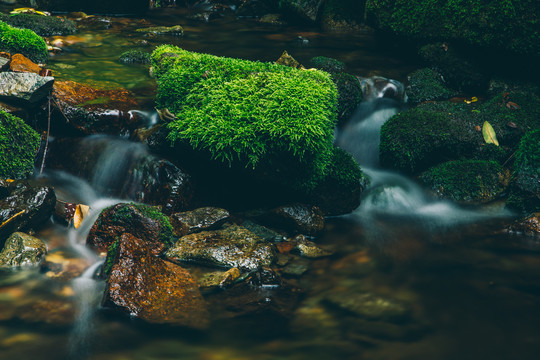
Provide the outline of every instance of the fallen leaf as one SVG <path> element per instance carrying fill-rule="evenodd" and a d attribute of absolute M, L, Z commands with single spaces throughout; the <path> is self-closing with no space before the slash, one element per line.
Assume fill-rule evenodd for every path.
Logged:
<path fill-rule="evenodd" d="M 478 98 L 477 97 L 473 97 L 469 100 L 465 100 L 464 99 L 465 103 L 470 104 L 474 102 L 477 102 L 478 100 Z"/>
<path fill-rule="evenodd" d="M 499 146 L 495 131 L 491 125 L 488 121 L 485 121 L 482 128 L 482 132 L 485 142 L 489 144 L 490 143 L 494 144 L 497 146 Z"/>
<path fill-rule="evenodd" d="M 17 217 L 25 213 L 25 210 L 22 210 L 11 217 L 5 221 L 1 224 L 0 223 L 0 228 L 4 227 L 7 224 Z"/>
<path fill-rule="evenodd" d="M 513 122 L 508 122 L 507 125 L 508 127 L 513 128 L 517 128 L 517 125 Z"/>
<path fill-rule="evenodd" d="M 506 106 L 507 108 L 515 110 L 520 109 L 520 106 L 514 102 L 512 102 L 510 101 L 506 103 Z"/>
<path fill-rule="evenodd" d="M 478 125 L 476 125 L 475 128 L 476 131 L 480 132 L 481 131 L 481 127 Z"/>
<path fill-rule="evenodd" d="M 76 229 L 80 226 L 84 218 L 87 214 L 89 209 L 89 206 L 81 204 L 78 204 L 75 210 L 75 213 L 73 219 L 73 224 Z"/>

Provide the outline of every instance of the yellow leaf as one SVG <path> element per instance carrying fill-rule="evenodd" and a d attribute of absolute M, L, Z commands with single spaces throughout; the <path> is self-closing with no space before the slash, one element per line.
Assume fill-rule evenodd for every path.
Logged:
<path fill-rule="evenodd" d="M 496 146 L 500 146 L 497 139 L 496 134 L 493 128 L 489 122 L 485 121 L 482 128 L 482 132 L 485 142 L 489 144 L 490 143 L 495 144 Z"/>
<path fill-rule="evenodd" d="M 464 102 L 468 103 L 466 104 L 471 104 L 471 103 L 479 101 L 478 100 L 478 98 L 477 97 L 473 97 L 469 100 L 464 100 Z"/>
<path fill-rule="evenodd" d="M 5 221 L 1 224 L 0 223 L 0 228 L 4 227 L 7 224 L 17 217 L 25 213 L 25 210 L 22 210 L 11 217 Z"/>
<path fill-rule="evenodd" d="M 73 219 L 73 224 L 76 229 L 80 226 L 84 218 L 87 214 L 89 210 L 89 206 L 81 204 L 78 204 L 75 210 L 75 213 Z"/>

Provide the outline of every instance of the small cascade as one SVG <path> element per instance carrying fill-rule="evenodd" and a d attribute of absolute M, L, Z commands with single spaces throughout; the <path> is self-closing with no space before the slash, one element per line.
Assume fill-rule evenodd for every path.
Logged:
<path fill-rule="evenodd" d="M 403 84 L 393 80 L 376 77 L 361 80 L 365 100 L 360 104 L 351 118 L 340 130 L 336 131 L 335 144 L 350 153 L 361 166 L 364 171 L 371 179 L 370 188 L 363 194 L 361 205 L 352 216 L 371 222 L 374 216 L 382 215 L 387 216 L 407 217 L 414 221 L 422 222 L 434 226 L 450 226 L 458 223 L 471 222 L 488 215 L 476 211 L 463 209 L 448 201 L 435 200 L 427 196 L 421 187 L 413 181 L 397 173 L 379 169 L 379 153 L 380 129 L 387 120 L 405 107 L 406 96 Z"/>

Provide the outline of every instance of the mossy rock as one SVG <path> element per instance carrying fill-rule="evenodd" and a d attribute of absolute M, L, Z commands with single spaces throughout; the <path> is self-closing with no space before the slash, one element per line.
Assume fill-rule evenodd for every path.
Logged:
<path fill-rule="evenodd" d="M 521 54 L 531 54 L 537 56 L 540 52 L 540 31 L 538 25 L 538 8 L 536 0 L 515 0 L 493 1 L 459 0 L 448 1 L 430 0 L 368 0 L 366 4 L 366 10 L 368 22 L 378 29 L 416 41 L 454 41 L 471 46 L 492 47 L 502 49 Z"/>
<path fill-rule="evenodd" d="M 168 108 L 178 118 L 168 123 L 169 138 L 173 143 L 182 142 L 188 143 L 195 149 L 208 151 L 212 159 L 231 165 L 238 165 L 279 178 L 293 188 L 304 191 L 312 189 L 326 176 L 332 155 L 334 126 L 336 122 L 337 90 L 329 74 L 325 72 L 300 70 L 271 63 L 254 62 L 191 52 L 172 46 L 160 46 L 152 54 L 152 64 L 158 85 L 157 102 L 159 108 Z"/>
<path fill-rule="evenodd" d="M 419 52 L 420 56 L 432 67 L 437 69 L 444 79 L 445 83 L 453 89 L 469 93 L 483 93 L 487 90 L 489 81 L 488 75 L 484 74 L 479 65 L 471 62 L 466 56 L 461 54 L 459 50 L 455 46 L 444 43 L 434 43 L 422 47 Z"/>
<path fill-rule="evenodd" d="M 313 57 L 309 62 L 311 67 L 319 69 L 327 72 L 333 74 L 340 73 L 345 71 L 345 64 L 342 62 L 336 59 L 323 56 Z"/>
<path fill-rule="evenodd" d="M 76 32 L 76 27 L 72 20 L 50 16 L 46 16 L 34 14 L 22 14 L 8 15 L 0 14 L 0 20 L 5 22 L 11 26 L 18 28 L 27 29 L 34 31 L 37 34 L 41 36 L 63 36 L 73 34 Z"/>
<path fill-rule="evenodd" d="M 19 118 L 0 110 L 0 179 L 20 179 L 28 177 L 33 171 L 34 159 L 40 144 L 40 135 Z"/>
<path fill-rule="evenodd" d="M 47 62 L 48 57 L 47 46 L 44 40 L 33 31 L 26 29 L 18 29 L 10 26 L 4 22 L 0 20 L 0 51 L 3 51 L 11 53 L 21 53 L 33 61 L 39 63 Z"/>
<path fill-rule="evenodd" d="M 514 171 L 510 188 L 510 194 L 507 203 L 508 207 L 523 214 L 532 213 L 540 211 L 540 130 L 536 129 L 526 134 L 522 139 L 515 156 Z"/>
<path fill-rule="evenodd" d="M 416 107 L 396 115 L 387 121 L 381 128 L 380 161 L 383 166 L 399 170 L 406 173 L 416 174 L 440 163 L 463 158 L 472 159 L 494 160 L 503 163 L 516 150 L 521 138 L 526 132 L 540 127 L 540 116 L 539 97 L 533 93 L 524 91 L 500 94 L 487 101 L 468 104 L 464 102 L 432 102 L 421 104 Z M 490 145 L 486 145 L 480 129 L 486 120 L 493 126 L 501 148 L 496 150 Z"/>
<path fill-rule="evenodd" d="M 135 63 L 144 64 L 150 64 L 151 60 L 151 54 L 143 51 L 137 50 L 128 50 L 120 55 L 119 61 L 124 64 L 131 64 Z"/>
<path fill-rule="evenodd" d="M 457 95 L 457 91 L 449 89 L 446 85 L 440 73 L 433 69 L 429 68 L 425 68 L 417 70 L 408 76 L 408 84 L 406 88 L 406 92 L 408 97 L 408 103 L 414 105 L 427 101 L 440 100 L 446 100 Z"/>
<path fill-rule="evenodd" d="M 458 160 L 440 164 L 423 173 L 421 177 L 422 182 L 436 192 L 439 197 L 449 199 L 462 203 L 485 203 L 496 199 L 502 194 L 508 184 L 509 176 L 499 163 L 494 161 L 472 160 Z"/>
<path fill-rule="evenodd" d="M 359 29 L 361 24 L 363 23 L 364 11 L 366 0 L 326 0 L 319 17 L 321 24 L 325 29 L 342 31 L 355 30 Z"/>

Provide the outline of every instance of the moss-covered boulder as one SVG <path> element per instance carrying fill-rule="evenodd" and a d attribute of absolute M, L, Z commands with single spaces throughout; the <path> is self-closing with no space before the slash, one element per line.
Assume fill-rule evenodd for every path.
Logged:
<path fill-rule="evenodd" d="M 515 53 L 537 55 L 540 51 L 540 31 L 538 25 L 538 5 L 536 0 L 515 0 L 493 1 L 459 0 L 451 1 L 429 0 L 367 0 L 366 7 L 368 22 L 378 29 L 410 39 L 424 41 L 447 41 L 451 40 L 472 46 L 493 47 L 508 50 Z"/>
<path fill-rule="evenodd" d="M 423 104 L 394 116 L 381 127 L 380 159 L 381 165 L 407 173 L 416 174 L 442 162 L 464 158 L 472 159 L 495 160 L 502 163 L 515 151 L 522 136 L 528 131 L 540 127 L 540 111 L 538 94 L 526 91 L 518 91 L 509 93 L 502 93 L 482 103 L 476 102 L 469 104 L 462 102 L 432 102 Z M 481 130 L 485 120 L 492 125 L 501 146 L 486 145 Z"/>
<path fill-rule="evenodd" d="M 150 57 L 151 57 L 150 53 L 138 50 L 128 50 L 120 55 L 119 62 L 126 64 L 140 63 L 141 64 L 150 64 Z"/>
<path fill-rule="evenodd" d="M 440 164 L 423 173 L 421 177 L 422 182 L 433 190 L 439 197 L 449 199 L 462 203 L 483 203 L 491 201 L 500 196 L 508 184 L 509 177 L 509 173 L 503 170 L 502 166 L 498 163 L 494 161 L 474 160 L 458 160 Z"/>
<path fill-rule="evenodd" d="M 414 105 L 427 101 L 438 100 L 446 100 L 457 95 L 457 91 L 449 89 L 446 85 L 442 76 L 438 71 L 430 68 L 424 68 L 415 71 L 408 76 L 408 83 L 406 88 L 406 92 L 408 97 L 408 103 Z"/>
<path fill-rule="evenodd" d="M 515 156 L 514 171 L 510 191 L 510 195 L 507 203 L 510 208 L 522 213 L 531 213 L 540 211 L 540 130 L 537 129 L 526 134 L 522 139 Z"/>
<path fill-rule="evenodd" d="M 47 46 L 44 40 L 33 31 L 26 29 L 18 29 L 10 26 L 4 22 L 0 20 L 0 51 L 3 51 L 11 53 L 21 53 L 33 61 L 39 63 L 46 62 L 48 58 Z"/>
<path fill-rule="evenodd" d="M 0 179 L 19 179 L 27 177 L 33 172 L 34 159 L 36 155 L 40 142 L 39 134 L 19 118 L 0 110 Z"/>
<path fill-rule="evenodd" d="M 8 15 L 0 14 L 0 21 L 3 21 L 9 25 L 17 28 L 28 29 L 33 31 L 40 36 L 63 36 L 73 34 L 76 32 L 76 26 L 71 20 L 52 16 L 48 16 L 33 14 L 22 14 Z"/>
<path fill-rule="evenodd" d="M 167 108 L 176 115 L 176 119 L 168 123 L 169 139 L 174 144 L 187 144 L 194 149 L 207 152 L 209 157 L 228 166 L 236 166 L 252 170 L 253 174 L 261 178 L 272 179 L 277 183 L 304 194 L 316 188 L 328 175 L 333 156 L 333 134 L 336 121 L 337 90 L 329 74 L 321 71 L 306 71 L 274 64 L 219 57 L 191 52 L 172 46 L 161 46 L 155 50 L 152 56 L 153 71 L 158 83 L 157 103 L 159 108 Z"/>

